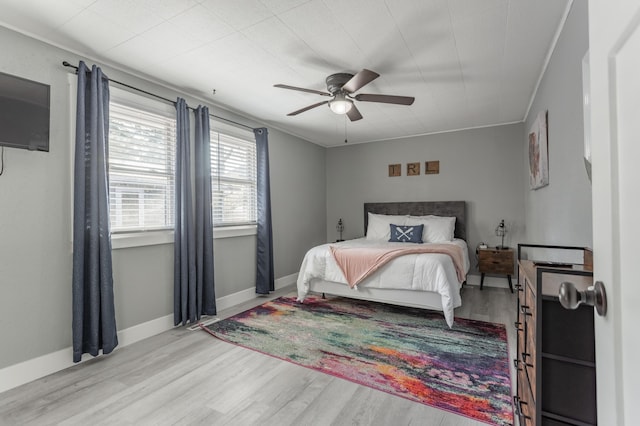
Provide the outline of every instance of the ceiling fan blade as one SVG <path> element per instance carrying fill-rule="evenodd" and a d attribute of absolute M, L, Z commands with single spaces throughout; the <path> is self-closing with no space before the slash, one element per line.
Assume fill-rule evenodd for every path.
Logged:
<path fill-rule="evenodd" d="M 371 102 L 386 103 L 391 104 L 408 105 L 412 105 L 415 99 L 414 97 L 399 96 L 391 95 L 369 94 L 359 94 L 354 97 L 357 101 Z"/>
<path fill-rule="evenodd" d="M 356 104 L 353 104 L 349 111 L 346 113 L 350 120 L 351 122 L 356 121 L 362 119 L 363 117 L 355 105 Z"/>
<path fill-rule="evenodd" d="M 303 108 L 287 114 L 287 116 L 294 116 L 301 113 L 317 107 L 328 103 L 330 101 L 324 101 L 317 103 Z"/>
<path fill-rule="evenodd" d="M 367 69 L 363 69 L 352 77 L 349 81 L 342 86 L 342 90 L 343 90 L 349 93 L 353 93 L 374 80 L 379 77 L 379 74 Z"/>
<path fill-rule="evenodd" d="M 326 92 L 319 91 L 311 89 L 302 88 L 281 84 L 275 84 L 274 87 L 292 90 L 299 91 L 316 94 L 324 96 L 328 96 L 331 97 L 332 95 Z"/>

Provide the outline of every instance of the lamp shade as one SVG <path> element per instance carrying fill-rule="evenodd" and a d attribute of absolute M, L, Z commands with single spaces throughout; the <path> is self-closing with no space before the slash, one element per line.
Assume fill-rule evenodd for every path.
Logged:
<path fill-rule="evenodd" d="M 339 237 L 337 241 L 338 242 L 344 241 L 342 237 L 342 236 L 344 229 L 344 224 L 342 218 L 340 218 L 336 226 L 336 230 L 338 231 L 339 235 Z"/>
<path fill-rule="evenodd" d="M 507 233 L 507 228 L 506 228 L 504 220 L 501 220 L 495 230 L 495 235 L 499 237 L 501 237 L 501 246 L 496 247 L 499 249 L 505 249 L 504 242 L 504 238 Z"/>
<path fill-rule="evenodd" d="M 332 111 L 337 114 L 345 114 L 352 108 L 353 102 L 349 99 L 346 98 L 344 94 L 338 92 L 333 100 L 329 102 L 329 106 Z"/>

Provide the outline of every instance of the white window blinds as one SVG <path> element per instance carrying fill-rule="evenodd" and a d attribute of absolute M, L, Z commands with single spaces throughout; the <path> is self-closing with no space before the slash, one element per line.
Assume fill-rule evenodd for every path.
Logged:
<path fill-rule="evenodd" d="M 211 140 L 212 198 L 213 207 L 213 221 L 215 227 L 239 225 L 256 223 L 256 147 L 252 132 L 244 132 L 238 129 L 226 130 L 224 126 L 212 121 Z"/>
<path fill-rule="evenodd" d="M 110 105 L 109 152 L 109 187 L 111 227 L 113 232 L 154 230 L 161 229 L 172 229 L 174 224 L 174 185 L 176 122 L 175 117 L 168 116 L 111 101 Z"/>

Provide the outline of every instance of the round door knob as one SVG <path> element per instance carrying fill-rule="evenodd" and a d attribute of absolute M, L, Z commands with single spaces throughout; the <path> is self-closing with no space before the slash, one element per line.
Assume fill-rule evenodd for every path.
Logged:
<path fill-rule="evenodd" d="M 559 299 L 562 305 L 566 309 L 576 309 L 582 304 L 596 307 L 597 313 L 601 316 L 605 316 L 607 308 L 606 294 L 603 283 L 598 280 L 594 285 L 583 291 L 579 291 L 572 282 L 562 282 L 559 288 Z"/>
<path fill-rule="evenodd" d="M 569 282 L 562 282 L 559 289 L 559 296 L 560 302 L 565 309 L 569 309 L 573 310 L 578 308 L 578 307 L 582 302 L 579 291 L 576 288 L 573 283 Z"/>

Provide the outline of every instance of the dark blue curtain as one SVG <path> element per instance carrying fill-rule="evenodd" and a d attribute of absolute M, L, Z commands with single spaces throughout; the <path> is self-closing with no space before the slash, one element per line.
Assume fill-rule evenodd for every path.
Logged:
<path fill-rule="evenodd" d="M 191 173 L 189 139 L 189 112 L 185 99 L 179 98 L 176 103 L 177 121 L 175 188 L 175 216 L 174 269 L 174 324 L 177 325 L 189 322 L 195 322 L 198 310 L 196 304 L 196 269 L 195 254 L 196 248 L 191 189 Z"/>
<path fill-rule="evenodd" d="M 274 290 L 274 278 L 273 255 L 271 210 L 270 191 L 269 164 L 268 141 L 268 132 L 266 128 L 258 128 L 253 130 L 256 138 L 257 161 L 257 262 L 256 285 L 256 293 L 261 294 L 269 294 L 269 292 Z"/>
<path fill-rule="evenodd" d="M 111 353 L 118 343 L 115 319 L 110 232 L 107 163 L 108 155 L 109 92 L 108 79 L 95 64 L 90 72 L 83 61 L 79 63 L 78 74 L 74 181 L 73 267 L 72 287 L 73 307 L 72 329 L 73 339 L 73 362 L 79 362 L 84 352 L 97 357 L 100 348 L 104 354 Z"/>
<path fill-rule="evenodd" d="M 199 106 L 195 111 L 195 140 L 194 147 L 195 153 L 194 157 L 195 165 L 195 207 L 196 259 L 197 293 L 197 319 L 201 315 L 216 315 L 216 308 L 214 282 L 213 224 L 212 217 L 211 157 L 210 148 L 210 132 L 209 111 L 207 107 Z"/>

